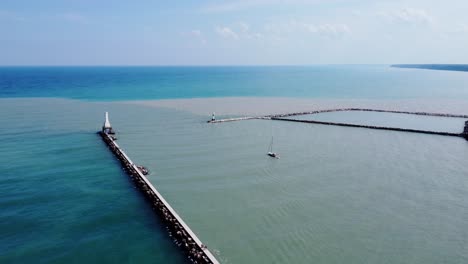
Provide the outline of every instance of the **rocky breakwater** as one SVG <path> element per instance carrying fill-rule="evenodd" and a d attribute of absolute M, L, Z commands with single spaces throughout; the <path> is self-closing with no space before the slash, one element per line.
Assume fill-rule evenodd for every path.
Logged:
<path fill-rule="evenodd" d="M 131 160 L 119 146 L 110 135 L 104 132 L 99 132 L 103 140 L 120 162 L 123 168 L 131 178 L 137 187 L 149 202 L 157 215 L 165 225 L 169 235 L 177 246 L 184 252 L 192 263 L 215 264 L 219 263 L 208 249 L 199 239 L 169 204 L 142 173 L 138 166 L 134 164 Z"/>

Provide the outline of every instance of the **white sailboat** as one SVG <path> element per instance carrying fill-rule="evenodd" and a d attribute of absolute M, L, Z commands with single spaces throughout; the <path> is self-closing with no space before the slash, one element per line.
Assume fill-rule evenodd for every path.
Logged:
<path fill-rule="evenodd" d="M 279 155 L 277 153 L 273 152 L 273 138 L 272 136 L 268 151 L 267 155 L 274 158 L 279 158 Z"/>

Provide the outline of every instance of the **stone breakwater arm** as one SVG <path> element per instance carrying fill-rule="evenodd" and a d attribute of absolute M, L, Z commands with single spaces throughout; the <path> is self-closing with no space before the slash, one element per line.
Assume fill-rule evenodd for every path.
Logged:
<path fill-rule="evenodd" d="M 412 111 L 386 110 L 380 109 L 360 108 L 337 108 L 333 109 L 328 109 L 309 111 L 298 112 L 279 114 L 274 114 L 262 116 L 253 116 L 245 117 L 229 118 L 216 120 L 214 119 L 207 121 L 207 123 L 218 123 L 239 121 L 255 119 L 268 119 L 275 118 L 296 116 L 303 115 L 317 114 L 321 113 L 334 112 L 357 111 L 372 112 L 395 113 L 402 114 L 418 115 L 427 116 L 448 117 L 457 118 L 468 118 L 468 115 L 441 113 L 422 112 Z"/>
<path fill-rule="evenodd" d="M 315 114 L 331 112 L 337 112 L 354 111 L 375 112 L 390 113 L 407 114 L 413 115 L 434 116 L 441 117 L 464 118 L 468 118 L 468 115 L 455 114 L 443 113 L 419 112 L 415 111 L 409 111 L 387 110 L 380 109 L 360 108 L 337 108 L 335 109 L 330 109 L 310 111 L 279 114 L 265 116 L 267 117 L 276 118 L 281 117 L 285 117 L 303 115 Z"/>
<path fill-rule="evenodd" d="M 306 120 L 293 119 L 273 117 L 271 120 L 287 121 L 292 122 L 308 123 L 315 124 L 329 125 L 338 126 L 352 127 L 359 128 L 364 128 L 381 130 L 385 130 L 405 132 L 418 133 L 438 135 L 449 136 L 465 137 L 466 136 L 462 133 L 454 133 L 446 132 L 430 131 L 424 130 L 410 129 L 390 127 L 373 126 L 367 125 L 362 125 L 345 123 L 329 122 L 322 121 Z"/>
<path fill-rule="evenodd" d="M 218 264 L 219 263 L 212 253 L 208 249 L 200 240 L 189 227 L 150 182 L 120 147 L 111 136 L 103 132 L 99 132 L 103 140 L 121 163 L 124 169 L 132 179 L 138 188 L 145 196 L 150 203 L 157 214 L 166 225 L 169 235 L 173 238 L 175 243 L 177 244 L 193 263 L 214 264 Z"/>

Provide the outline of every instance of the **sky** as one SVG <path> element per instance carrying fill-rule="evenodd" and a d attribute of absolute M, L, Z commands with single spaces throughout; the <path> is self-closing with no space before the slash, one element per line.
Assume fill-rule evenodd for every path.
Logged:
<path fill-rule="evenodd" d="M 143 0 L 0 0 L 0 65 L 298 65 L 331 64 L 468 63 L 468 0 L 291 0 L 193 0 L 177 1 Z"/>

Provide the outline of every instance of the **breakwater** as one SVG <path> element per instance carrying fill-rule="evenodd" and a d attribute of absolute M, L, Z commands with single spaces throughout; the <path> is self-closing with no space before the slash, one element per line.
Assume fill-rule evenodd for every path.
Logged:
<path fill-rule="evenodd" d="M 200 240 L 163 197 L 143 174 L 139 167 L 131 160 L 115 141 L 115 137 L 110 134 L 111 128 L 106 122 L 99 134 L 111 151 L 121 163 L 123 168 L 131 178 L 137 187 L 150 203 L 158 216 L 166 226 L 169 234 L 176 244 L 187 256 L 190 261 L 194 263 L 207 264 L 217 264 L 219 263 L 212 253 L 208 249 Z"/>
<path fill-rule="evenodd" d="M 428 116 L 455 118 L 468 118 L 468 115 L 444 113 L 419 112 L 415 111 L 408 111 L 388 110 L 364 108 L 336 108 L 334 109 L 328 109 L 309 111 L 297 112 L 281 114 L 275 114 L 255 117 L 233 118 L 216 120 L 214 117 L 207 123 L 218 123 L 236 121 L 255 119 L 275 120 L 295 122 L 328 125 L 351 127 L 372 129 L 405 132 L 450 136 L 462 137 L 468 140 L 468 120 L 465 125 L 463 133 L 457 133 L 411 129 L 392 127 L 387 127 L 346 123 L 332 122 L 309 120 L 303 120 L 288 118 L 294 116 L 318 114 L 330 112 L 351 111 L 379 112 L 386 113 L 391 113 L 415 115 Z"/>
<path fill-rule="evenodd" d="M 409 111 L 387 110 L 379 109 L 361 108 L 338 108 L 334 109 L 330 109 L 311 111 L 280 114 L 264 116 L 272 118 L 284 117 L 314 114 L 325 113 L 329 112 L 352 111 L 378 112 L 387 113 L 408 114 L 412 115 L 433 116 L 439 117 L 462 118 L 468 118 L 468 115 L 467 115 L 444 113 L 421 112 L 415 111 Z"/>
<path fill-rule="evenodd" d="M 467 138 L 467 135 L 464 133 L 454 133 L 446 132 L 430 131 L 424 130 L 410 129 L 390 127 L 363 125 L 353 124 L 347 123 L 327 122 L 323 121 L 305 120 L 294 119 L 282 118 L 278 118 L 274 117 L 270 119 L 273 120 L 286 121 L 295 122 L 306 123 L 326 125 L 340 126 L 360 128 L 364 128 L 381 130 L 385 130 L 405 132 L 418 133 L 438 135 L 449 136 L 454 136 Z"/>
<path fill-rule="evenodd" d="M 293 116 L 306 115 L 317 114 L 331 112 L 359 111 L 370 112 L 394 113 L 401 114 L 417 115 L 426 116 L 446 117 L 455 118 L 468 118 L 468 115 L 457 114 L 443 113 L 422 112 L 414 111 L 385 110 L 381 109 L 359 108 L 335 108 L 333 109 L 327 109 L 310 111 L 296 112 L 280 114 L 275 114 L 260 116 L 239 117 L 235 118 L 217 119 L 212 118 L 211 120 L 207 121 L 207 123 L 218 123 L 238 121 L 246 120 L 259 119 L 267 119 L 289 117 Z"/>

